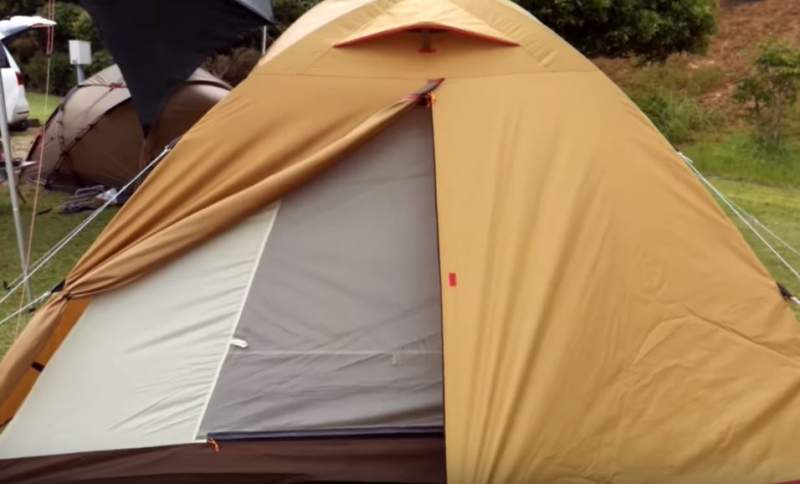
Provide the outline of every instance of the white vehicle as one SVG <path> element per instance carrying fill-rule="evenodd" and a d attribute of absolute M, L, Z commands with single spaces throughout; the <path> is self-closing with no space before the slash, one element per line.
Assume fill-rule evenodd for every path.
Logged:
<path fill-rule="evenodd" d="M 29 106 L 26 95 L 23 75 L 17 64 L 3 43 L 0 53 L 0 68 L 2 68 L 2 78 L 5 95 L 7 114 L 9 126 L 13 129 L 26 129 L 28 122 L 29 110 Z"/>
<path fill-rule="evenodd" d="M 26 95 L 24 81 L 24 77 L 18 65 L 6 47 L 5 43 L 9 38 L 22 33 L 32 28 L 46 27 L 56 25 L 53 21 L 37 16 L 14 16 L 9 19 L 0 21 L 0 68 L 5 95 L 8 123 L 12 128 L 26 129 L 30 110 Z"/>

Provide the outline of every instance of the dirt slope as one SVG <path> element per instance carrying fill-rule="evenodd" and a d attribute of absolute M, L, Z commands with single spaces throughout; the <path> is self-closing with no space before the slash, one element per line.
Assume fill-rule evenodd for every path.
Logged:
<path fill-rule="evenodd" d="M 712 39 L 707 55 L 702 57 L 708 62 L 720 65 L 732 74 L 740 76 L 747 72 L 749 64 L 759 44 L 770 39 L 784 39 L 800 46 L 800 0 L 728 0 L 723 3 L 718 18 L 719 33 Z"/>
<path fill-rule="evenodd" d="M 721 0 L 717 18 L 718 33 L 712 37 L 708 49 L 704 54 L 690 55 L 674 55 L 669 59 L 668 64 L 688 71 L 707 68 L 721 70 L 724 74 L 724 81 L 701 97 L 702 104 L 719 106 L 728 102 L 737 82 L 747 73 L 760 45 L 771 39 L 782 39 L 800 46 L 800 0 Z M 636 69 L 635 62 L 627 60 L 595 59 L 596 64 L 613 79 L 623 85 L 630 79 Z"/>

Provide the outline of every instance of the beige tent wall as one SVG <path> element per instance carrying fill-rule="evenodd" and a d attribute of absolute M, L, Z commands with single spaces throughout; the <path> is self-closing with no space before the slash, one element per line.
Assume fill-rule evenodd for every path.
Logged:
<path fill-rule="evenodd" d="M 117 155 L 109 146 L 121 145 L 116 148 L 123 154 L 130 151 L 132 145 L 141 145 L 142 132 L 138 122 L 131 123 L 131 117 L 136 118 L 136 113 L 129 109 L 128 114 L 119 116 L 121 123 L 120 130 L 125 136 L 112 136 L 109 144 L 102 138 L 93 137 L 90 129 L 112 110 L 125 104 L 130 98 L 130 94 L 124 84 L 124 80 L 117 66 L 113 65 L 92 76 L 69 93 L 45 125 L 44 135 L 37 138 L 28 155 L 29 160 L 42 161 L 42 176 L 51 187 L 71 189 L 84 183 L 77 175 L 73 161 L 69 156 L 72 149 L 84 136 L 88 137 L 88 148 L 83 148 L 83 153 L 77 155 L 90 160 L 100 158 L 113 165 Z M 25 176 L 28 181 L 35 182 L 38 175 L 38 167 L 33 167 L 25 171 Z"/>
<path fill-rule="evenodd" d="M 229 231 L 134 284 L 94 299 L 63 343 L 16 416 L 0 435 L 0 458 L 21 457 L 192 443 L 242 308 L 277 210 L 268 208 Z"/>
<path fill-rule="evenodd" d="M 292 97 L 290 86 L 297 88 L 299 80 L 289 77 L 271 77 L 271 82 L 285 86 L 264 93 L 257 78 L 252 77 L 214 109 L 215 119 L 197 123 L 119 212 L 68 276 L 63 289 L 41 307 L 0 362 L 0 407 L 4 420 L 11 417 L 36 376 L 30 369 L 35 362 L 44 366 L 76 321 L 69 311 L 75 301 L 93 298 L 108 291 L 125 286 L 226 230 L 319 174 L 347 153 L 381 131 L 435 86 L 412 81 L 376 81 L 342 112 L 338 109 L 320 110 L 332 116 L 327 123 L 302 115 L 287 117 L 282 113 L 299 111 L 288 109 L 269 110 L 281 106 L 298 106 L 308 101 L 306 91 L 320 94 L 316 104 L 341 106 L 339 94 L 348 94 L 350 85 L 346 80 L 305 78 L 309 90 L 299 88 Z M 242 134 L 241 123 L 262 127 L 244 144 L 218 143 L 218 137 L 231 139 Z M 263 94 L 261 98 L 252 96 L 253 91 Z M 283 144 L 273 143 L 271 139 L 282 139 Z M 238 122 L 230 123 L 233 112 Z M 271 132 L 268 138 L 261 132 Z"/>

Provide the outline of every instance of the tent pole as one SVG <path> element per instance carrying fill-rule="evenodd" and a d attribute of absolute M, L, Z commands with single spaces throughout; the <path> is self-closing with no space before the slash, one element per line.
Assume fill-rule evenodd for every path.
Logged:
<path fill-rule="evenodd" d="M 268 26 L 264 24 L 262 32 L 262 43 L 261 50 L 262 56 L 266 54 L 267 47 L 268 33 Z"/>
<path fill-rule="evenodd" d="M 22 273 L 25 283 L 25 291 L 29 301 L 33 300 L 28 275 L 27 258 L 25 254 L 25 243 L 19 205 L 16 178 L 13 167 L 7 111 L 4 84 L 0 78 L 0 136 L 2 136 L 3 154 L 5 163 L 6 173 L 14 223 Z"/>

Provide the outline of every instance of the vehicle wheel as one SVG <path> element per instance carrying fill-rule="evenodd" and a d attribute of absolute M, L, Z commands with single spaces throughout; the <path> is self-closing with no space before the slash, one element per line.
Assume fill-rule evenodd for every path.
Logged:
<path fill-rule="evenodd" d="M 29 123 L 27 119 L 14 124 L 9 127 L 13 131 L 24 131 L 28 129 L 29 125 Z"/>

